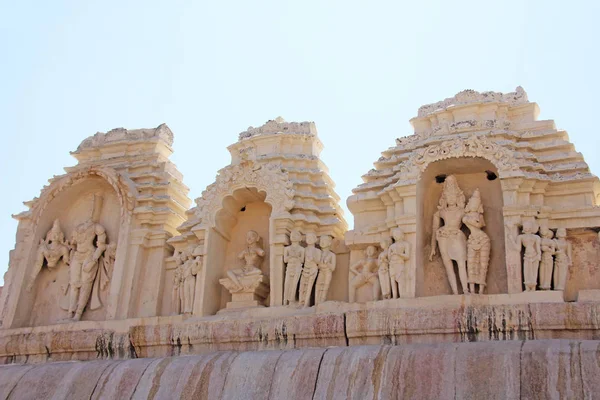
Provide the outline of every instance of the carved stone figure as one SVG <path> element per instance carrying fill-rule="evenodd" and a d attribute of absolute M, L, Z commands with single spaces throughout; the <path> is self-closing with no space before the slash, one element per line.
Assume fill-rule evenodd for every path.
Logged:
<path fill-rule="evenodd" d="M 180 314 L 182 309 L 182 267 L 187 259 L 187 255 L 183 250 L 176 255 L 176 267 L 174 270 L 172 294 L 173 313 L 176 315 Z"/>
<path fill-rule="evenodd" d="M 378 260 L 376 256 L 376 247 L 371 245 L 367 247 L 365 254 L 365 258 L 357 262 L 357 263 L 350 267 L 350 272 L 355 275 L 350 282 L 350 288 L 349 299 L 350 303 L 355 302 L 356 294 L 357 289 L 365 285 L 370 284 L 372 287 L 372 300 L 375 301 L 379 299 L 380 287 L 378 275 Z"/>
<path fill-rule="evenodd" d="M 72 234 L 70 242 L 72 248 L 69 275 L 69 306 L 68 310 L 69 318 L 78 321 L 81 317 L 91 297 L 90 309 L 94 310 L 100 307 L 99 291 L 105 288 L 108 283 L 110 276 L 105 264 L 98 261 L 107 248 L 107 237 L 105 228 L 98 223 L 103 200 L 100 195 L 94 195 L 91 218 L 77 226 Z"/>
<path fill-rule="evenodd" d="M 569 267 L 572 263 L 572 246 L 566 238 L 567 233 L 565 228 L 558 228 L 556 234 L 556 247 L 554 271 L 554 290 L 564 290 L 565 288 Z"/>
<path fill-rule="evenodd" d="M 485 222 L 483 214 L 483 206 L 479 189 L 476 189 L 466 205 L 465 212 L 462 222 L 469 228 L 470 232 L 467 242 L 467 262 L 469 291 L 476 294 L 476 285 L 479 285 L 479 294 L 483 294 L 486 286 L 486 279 L 490 256 L 491 242 L 489 237 L 481 228 L 485 227 Z"/>
<path fill-rule="evenodd" d="M 305 258 L 305 250 L 300 243 L 302 240 L 302 235 L 300 231 L 295 229 L 291 232 L 290 237 L 291 245 L 285 247 L 284 250 L 283 259 L 286 264 L 286 269 L 284 289 L 284 305 L 296 303 L 299 283 L 302 273 L 302 269 Z"/>
<path fill-rule="evenodd" d="M 460 281 L 464 293 L 469 294 L 467 275 L 466 262 L 467 258 L 466 239 L 465 234 L 461 231 L 462 219 L 465 213 L 465 196 L 458 184 L 456 179 L 452 174 L 445 178 L 442 194 L 439 201 L 438 211 L 434 214 L 431 243 L 431 251 L 429 259 L 431 262 L 436 254 L 436 244 L 439 245 L 440 253 L 453 294 L 458 294 L 458 290 L 453 261 L 457 263 Z M 444 225 L 440 226 L 443 219 Z"/>
<path fill-rule="evenodd" d="M 378 257 L 378 270 L 379 280 L 381 288 L 383 298 L 388 299 L 392 297 L 392 287 L 393 289 L 393 297 L 397 299 L 397 288 L 396 283 L 394 278 L 394 274 L 390 274 L 390 267 L 389 256 L 388 252 L 391 241 L 389 238 L 383 238 L 380 243 L 382 250 Z"/>
<path fill-rule="evenodd" d="M 534 221 L 528 220 L 523 221 L 523 233 L 516 238 L 515 246 L 519 248 L 525 247 L 525 252 L 523 258 L 523 269 L 525 289 L 527 291 L 534 291 L 536 290 L 539 267 L 541 259 L 541 238 L 536 234 L 538 229 Z"/>
<path fill-rule="evenodd" d="M 556 251 L 556 242 L 553 238 L 554 232 L 546 227 L 540 229 L 541 241 L 541 253 L 542 251 L 540 266 L 540 290 L 551 290 L 554 261 L 553 257 Z"/>
<path fill-rule="evenodd" d="M 251 230 L 246 233 L 246 248 L 238 254 L 238 259 L 244 260 L 245 265 L 241 268 L 230 269 L 227 273 L 228 276 L 234 285 L 240 291 L 244 289 L 244 287 L 240 281 L 240 278 L 263 275 L 260 269 L 260 265 L 265 254 L 265 252 L 258 244 L 260 240 L 260 237 L 257 232 Z"/>
<path fill-rule="evenodd" d="M 56 268 L 61 257 L 67 266 L 70 262 L 69 257 L 70 248 L 66 242 L 58 220 L 57 218 L 53 224 L 52 228 L 47 233 L 45 239 L 40 239 L 40 243 L 38 248 L 36 261 L 34 267 L 29 283 L 26 289 L 28 293 L 30 292 L 37 276 L 43 267 L 44 260 L 46 260 L 46 264 L 49 269 Z"/>
<path fill-rule="evenodd" d="M 194 256 L 191 254 L 187 254 L 187 259 L 181 266 L 181 284 L 182 290 L 180 290 L 181 295 L 182 314 L 192 314 L 195 294 L 196 278 L 202 267 L 202 256 Z"/>
<path fill-rule="evenodd" d="M 409 261 L 411 252 L 411 248 L 410 243 L 404 240 L 404 232 L 399 228 L 393 230 L 392 235 L 394 239 L 394 243 L 389 248 L 388 255 L 390 263 L 391 276 L 392 282 L 391 281 L 392 290 L 395 291 L 397 285 L 398 288 L 397 297 L 409 297 L 410 294 L 414 285 L 414 277 L 411 273 Z"/>
<path fill-rule="evenodd" d="M 300 303 L 306 307 L 310 306 L 311 295 L 316 278 L 319 271 L 319 264 L 321 261 L 322 254 L 321 250 L 315 247 L 317 240 L 317 236 L 313 233 L 308 233 L 306 236 L 306 240 L 307 246 L 305 250 L 305 260 L 300 283 Z"/>
<path fill-rule="evenodd" d="M 333 272 L 336 267 L 336 255 L 330 249 L 332 242 L 332 237 L 328 235 L 325 235 L 320 237 L 321 259 L 318 266 L 319 267 L 319 271 L 316 283 L 315 304 L 326 302 L 328 290 L 330 286 Z"/>

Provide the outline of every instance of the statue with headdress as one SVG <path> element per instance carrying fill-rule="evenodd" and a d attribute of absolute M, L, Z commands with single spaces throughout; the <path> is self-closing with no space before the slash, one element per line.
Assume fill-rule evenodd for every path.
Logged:
<path fill-rule="evenodd" d="M 465 214 L 465 196 L 458 184 L 455 176 L 449 174 L 444 181 L 442 194 L 439 201 L 438 210 L 434 215 L 433 222 L 431 244 L 431 251 L 429 259 L 431 262 L 436 254 L 436 247 L 439 246 L 440 253 L 453 294 L 458 294 L 458 289 L 453 260 L 457 264 L 461 286 L 465 294 L 469 293 L 466 264 L 467 260 L 467 242 L 465 234 L 461 231 L 462 221 Z"/>
<path fill-rule="evenodd" d="M 479 294 L 483 294 L 486 286 L 486 279 L 489 263 L 491 244 L 490 238 L 482 229 L 485 225 L 483 206 L 479 189 L 476 189 L 467 203 L 464 216 L 461 221 L 469 228 L 470 232 L 467 243 L 467 265 L 469 289 L 471 293 L 476 293 L 475 288 L 477 284 L 479 287 Z"/>

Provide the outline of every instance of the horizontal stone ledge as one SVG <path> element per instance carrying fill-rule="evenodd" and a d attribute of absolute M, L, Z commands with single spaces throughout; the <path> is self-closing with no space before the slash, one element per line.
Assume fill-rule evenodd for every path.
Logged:
<path fill-rule="evenodd" d="M 34 398 L 39 400 L 57 398 L 147 399 L 151 398 L 204 399 L 365 399 L 414 398 L 439 399 L 515 399 L 596 398 L 600 393 L 600 383 L 597 378 L 600 373 L 600 341 L 556 340 L 534 340 L 528 341 L 495 342 L 360 346 L 287 350 L 238 352 L 234 351 L 216 352 L 184 357 L 143 358 L 123 361 L 101 360 L 82 362 L 59 362 L 41 365 L 0 365 L 0 398 Z"/>
<path fill-rule="evenodd" d="M 455 342 L 512 341 L 542 339 L 595 339 L 600 337 L 600 303 L 594 302 L 567 303 L 557 302 L 522 304 L 474 304 L 474 300 L 460 301 L 461 296 L 454 296 L 457 300 L 445 305 L 437 304 L 427 307 L 400 306 L 401 300 L 393 307 L 393 300 L 384 307 L 379 306 L 385 302 L 361 304 L 327 302 L 319 306 L 306 309 L 287 307 L 267 307 L 208 317 L 196 317 L 186 318 L 182 316 L 143 318 L 97 322 L 87 321 L 30 328 L 0 330 L 0 363 L 37 363 L 53 361 L 155 357 L 223 351 L 279 350 L 299 348 L 378 344 L 432 343 Z"/>

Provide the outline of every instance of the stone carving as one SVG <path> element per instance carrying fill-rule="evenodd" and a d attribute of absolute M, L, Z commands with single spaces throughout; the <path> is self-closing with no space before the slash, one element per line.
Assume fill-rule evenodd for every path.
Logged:
<path fill-rule="evenodd" d="M 443 191 L 439 201 L 438 210 L 434 215 L 433 222 L 431 244 L 431 250 L 429 259 L 431 262 L 436 254 L 436 245 L 439 245 L 440 253 L 453 294 L 458 294 L 458 290 L 453 261 L 457 263 L 460 281 L 464 293 L 469 294 L 466 265 L 467 255 L 467 246 L 465 234 L 461 231 L 462 219 L 465 214 L 465 196 L 453 175 L 449 175 L 444 182 Z M 444 225 L 440 226 L 443 219 Z"/>
<path fill-rule="evenodd" d="M 284 305 L 296 303 L 299 283 L 302 273 L 302 269 L 305 258 L 305 250 L 300 243 L 302 240 L 302 235 L 300 231 L 295 229 L 291 232 L 290 237 L 291 245 L 285 247 L 283 257 L 286 269 L 284 288 Z"/>
<path fill-rule="evenodd" d="M 238 188 L 253 187 L 266 192 L 266 202 L 272 206 L 272 214 L 276 215 L 290 210 L 294 205 L 294 193 L 293 184 L 288 177 L 287 173 L 283 171 L 282 166 L 278 164 L 266 164 L 258 165 L 252 161 L 246 161 L 239 164 L 229 166 L 220 171 L 215 182 L 204 191 L 201 198 L 196 199 L 197 207 L 195 211 L 196 218 L 211 227 L 215 227 L 215 216 L 222 207 L 224 197 L 232 194 Z"/>
<path fill-rule="evenodd" d="M 514 246 L 520 249 L 524 246 L 525 252 L 523 256 L 523 273 L 524 277 L 525 291 L 536 291 L 539 267 L 541 259 L 541 239 L 537 234 L 538 228 L 535 222 L 530 219 L 523 221 L 523 233 L 517 236 Z"/>
<path fill-rule="evenodd" d="M 307 246 L 305 250 L 305 260 L 300 283 L 300 303 L 306 307 L 310 306 L 311 295 L 319 270 L 319 264 L 321 263 L 322 251 L 315 247 L 317 240 L 317 236 L 313 233 L 308 233 L 306 236 L 306 242 Z"/>
<path fill-rule="evenodd" d="M 180 296 L 179 301 L 180 309 L 179 313 L 187 314 L 188 315 L 192 314 L 195 294 L 196 280 L 197 274 L 201 271 L 202 265 L 202 256 L 195 256 L 188 252 L 181 253 L 181 262 L 178 266 L 176 273 L 176 275 L 179 279 L 179 288 L 177 291 Z"/>
<path fill-rule="evenodd" d="M 283 134 L 287 133 L 290 134 L 309 135 L 313 136 L 316 135 L 316 128 L 314 122 L 287 122 L 281 117 L 277 117 L 276 119 L 267 121 L 263 126 L 255 128 L 251 126 L 245 131 L 239 134 L 239 140 L 241 140 L 260 135 L 279 134 Z"/>
<path fill-rule="evenodd" d="M 447 108 L 451 106 L 482 102 L 484 103 L 493 102 L 507 103 L 511 105 L 516 105 L 529 102 L 527 94 L 521 86 L 518 86 L 514 92 L 504 94 L 504 93 L 490 91 L 486 92 L 480 92 L 473 90 L 465 90 L 458 93 L 454 96 L 438 102 L 421 106 L 418 111 L 418 117 L 424 117 L 430 114 Z"/>
<path fill-rule="evenodd" d="M 552 279 L 554 263 L 554 255 L 556 251 L 556 242 L 553 238 L 554 232 L 546 227 L 540 228 L 541 244 L 541 259 L 539 276 L 540 274 L 540 290 L 550 290 L 551 288 Z"/>
<path fill-rule="evenodd" d="M 368 284 L 372 286 L 372 300 L 375 301 L 379 299 L 380 287 L 378 275 L 378 260 L 376 256 L 376 247 L 371 245 L 367 247 L 365 254 L 365 258 L 359 261 L 350 267 L 350 272 L 355 275 L 350 282 L 349 302 L 351 303 L 355 302 L 356 295 L 356 291 L 361 287 Z"/>
<path fill-rule="evenodd" d="M 69 305 L 68 309 L 69 319 L 79 321 L 89 301 L 91 311 L 101 307 L 99 291 L 104 289 L 110 280 L 110 268 L 100 258 L 107 248 L 107 237 L 105 228 L 98 223 L 103 201 L 102 195 L 97 194 L 93 196 L 92 214 L 90 218 L 76 227 L 72 234 L 70 242 L 71 248 L 69 275 L 69 283 L 67 289 L 69 293 Z"/>
<path fill-rule="evenodd" d="M 572 246 L 566 238 L 567 236 L 566 228 L 558 228 L 556 234 L 556 246 L 554 272 L 554 290 L 564 290 L 565 288 L 569 267 L 572 263 Z"/>
<path fill-rule="evenodd" d="M 483 206 L 479 189 L 476 189 L 467 203 L 462 221 L 470 229 L 470 234 L 467 241 L 467 263 L 469 290 L 472 293 L 476 293 L 476 285 L 479 285 L 479 294 L 483 294 L 486 286 L 486 279 L 490 256 L 491 242 L 489 236 L 481 229 L 486 226 L 483 214 Z"/>
<path fill-rule="evenodd" d="M 320 237 L 321 259 L 318 266 L 319 267 L 319 271 L 316 283 L 315 304 L 319 304 L 325 302 L 327 298 L 327 294 L 331 283 L 333 271 L 336 269 L 336 255 L 330 250 L 332 242 L 332 237 L 328 235 L 324 235 Z"/>
<path fill-rule="evenodd" d="M 397 298 L 398 296 L 398 291 L 394 276 L 390 271 L 389 248 L 391 244 L 391 240 L 389 238 L 385 238 L 380 241 L 380 244 L 382 250 L 378 257 L 378 272 L 380 285 L 383 299 Z"/>
<path fill-rule="evenodd" d="M 259 267 L 266 252 L 259 246 L 260 237 L 257 232 L 251 230 L 246 233 L 246 248 L 238 254 L 238 259 L 244 260 L 244 267 L 231 269 L 227 273 L 230 280 L 231 280 L 236 291 L 240 291 L 246 289 L 240 281 L 240 278 L 262 275 L 262 272 Z"/>
<path fill-rule="evenodd" d="M 415 278 L 411 272 L 409 261 L 411 254 L 411 247 L 410 243 L 404 240 L 404 233 L 399 227 L 393 230 L 392 235 L 394 239 L 394 243 L 389 247 L 388 254 L 390 265 L 391 285 L 394 298 L 401 297 L 409 297 L 414 287 L 414 282 Z M 397 293 L 396 290 L 396 284 L 397 286 Z"/>
<path fill-rule="evenodd" d="M 79 151 L 85 148 L 97 147 L 118 142 L 147 140 L 154 138 L 162 138 L 168 145 L 173 145 L 173 134 L 166 124 L 164 123 L 153 129 L 138 129 L 128 130 L 124 128 L 116 128 L 104 133 L 98 132 L 94 135 L 89 137 L 82 141 L 77 150 Z"/>
<path fill-rule="evenodd" d="M 268 280 L 263 274 L 260 268 L 265 252 L 259 245 L 260 237 L 257 232 L 251 230 L 246 233 L 246 248 L 238 254 L 238 259 L 243 260 L 244 266 L 240 268 L 234 268 L 227 271 L 227 278 L 218 280 L 232 295 L 232 301 L 226 306 L 230 308 L 250 307 L 261 305 L 263 301 L 268 295 L 269 291 L 268 284 Z"/>
<path fill-rule="evenodd" d="M 63 262 L 68 265 L 70 262 L 69 256 L 70 250 L 60 226 L 58 219 L 56 219 L 53 224 L 52 228 L 47 232 L 45 239 L 40 239 L 40 243 L 37 252 L 37 256 L 31 278 L 26 290 L 30 292 L 33 287 L 35 280 L 42 268 L 45 260 L 49 269 L 55 268 L 62 257 Z"/>
<path fill-rule="evenodd" d="M 472 136 L 468 138 L 458 138 L 445 141 L 440 144 L 427 146 L 416 150 L 410 155 L 408 159 L 394 169 L 398 172 L 394 175 L 394 179 L 399 179 L 394 186 L 400 186 L 409 183 L 415 183 L 429 164 L 433 162 L 451 158 L 472 157 L 480 157 L 489 160 L 498 170 L 500 176 L 510 171 L 515 171 L 519 170 L 521 163 L 520 159 L 515 158 L 515 152 L 483 136 Z"/>
<path fill-rule="evenodd" d="M 173 284 L 172 293 L 172 297 L 173 311 L 175 315 L 181 314 L 182 306 L 182 267 L 187 259 L 187 255 L 185 251 L 180 251 L 176 256 L 176 261 L 175 259 L 176 266 L 174 270 Z"/>

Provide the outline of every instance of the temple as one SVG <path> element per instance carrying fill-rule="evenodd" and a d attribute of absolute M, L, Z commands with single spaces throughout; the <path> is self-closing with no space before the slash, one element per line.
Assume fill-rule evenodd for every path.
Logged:
<path fill-rule="evenodd" d="M 391 142 L 346 201 L 355 223 L 349 231 L 333 181 L 319 155 L 323 147 L 314 122 L 287 122 L 281 117 L 243 131 L 228 149 L 232 157 L 192 206 L 183 177 L 170 160 L 174 135 L 165 124 L 153 129 L 115 129 L 86 138 L 72 154 L 78 162 L 50 180 L 38 197 L 25 203 L 29 210 L 13 216 L 20 222 L 0 296 L 0 365 L 0 398 L 349 398 L 589 398 L 600 395 L 600 312 L 600 181 L 553 120 L 538 120 L 539 110 L 520 86 L 512 93 L 464 91 L 437 103 L 422 106 L 411 122 L 415 132 Z"/>

